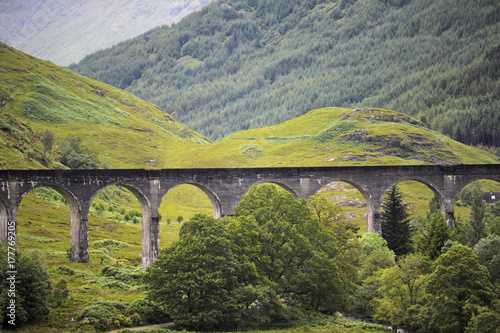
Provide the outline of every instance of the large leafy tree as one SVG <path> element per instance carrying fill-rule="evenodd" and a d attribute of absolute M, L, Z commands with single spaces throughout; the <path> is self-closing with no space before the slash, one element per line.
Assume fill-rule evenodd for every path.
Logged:
<path fill-rule="evenodd" d="M 403 201 L 402 194 L 395 185 L 388 192 L 382 204 L 381 222 L 382 226 L 382 236 L 387 242 L 389 248 L 398 256 L 404 255 L 409 253 L 412 251 L 410 221 L 408 211 Z"/>
<path fill-rule="evenodd" d="M 238 320 L 235 316 L 237 307 L 235 296 L 235 291 L 239 286 L 237 279 L 238 264 L 232 251 L 228 231 L 221 221 L 204 215 L 198 215 L 183 225 L 180 231 L 179 240 L 171 246 L 163 250 L 150 268 L 146 271 L 145 280 L 148 290 L 148 298 L 161 304 L 179 326 L 191 329 L 202 330 L 212 330 L 217 327 L 233 327 Z"/>
<path fill-rule="evenodd" d="M 489 274 L 487 268 L 479 264 L 478 260 L 470 248 L 462 245 L 454 245 L 448 252 L 442 255 L 435 261 L 433 269 L 427 280 L 425 289 L 428 294 L 426 302 L 421 313 L 428 330 L 443 332 L 464 332 L 473 315 L 478 313 L 481 308 L 489 306 L 493 297 L 492 286 L 489 280 Z"/>
<path fill-rule="evenodd" d="M 7 272 L 12 270 L 7 266 L 8 248 L 6 244 L 0 242 L 0 256 L 3 260 L 0 266 L 0 312 L 2 319 L 0 322 L 0 327 L 8 327 L 15 328 L 20 326 L 25 323 L 32 323 L 43 320 L 48 314 L 50 310 L 49 300 L 48 299 L 51 292 L 51 282 L 47 269 L 42 263 L 36 253 L 16 247 L 15 256 L 16 260 L 15 267 L 15 287 L 12 292 L 10 286 L 12 280 L 7 280 L 12 274 Z M 7 322 L 12 319 L 6 315 L 11 312 L 7 307 L 11 304 L 11 300 L 15 300 L 15 326 L 12 326 Z M 15 294 L 15 297 L 10 297 L 11 292 Z"/>
<path fill-rule="evenodd" d="M 473 249 L 474 253 L 478 256 L 479 263 L 487 268 L 490 274 L 490 278 L 492 283 L 497 284 L 500 288 L 500 236 L 496 235 L 491 235 L 481 239 L 476 245 Z"/>
<path fill-rule="evenodd" d="M 281 300 L 308 309 L 332 312 L 347 309 L 347 283 L 340 276 L 337 264 L 337 249 L 335 234 L 327 229 L 316 219 L 303 200 L 296 200 L 290 193 L 280 190 L 274 185 L 261 185 L 250 189 L 235 209 L 236 217 L 218 220 L 199 214 L 181 227 L 178 241 L 168 248 L 163 250 L 146 274 L 145 280 L 148 290 L 148 298 L 153 299 L 162 305 L 176 323 L 182 327 L 200 330 L 211 330 L 226 327 L 240 327 L 252 324 L 288 319 L 289 312 L 285 311 Z"/>
<path fill-rule="evenodd" d="M 252 187 L 235 208 L 235 215 L 237 220 L 252 221 L 252 229 L 246 232 L 251 236 L 247 243 L 257 243 L 248 249 L 240 248 L 240 255 L 255 268 L 255 272 L 262 284 L 270 286 L 279 294 L 286 298 L 297 301 L 307 307 L 333 312 L 347 308 L 347 290 L 340 276 L 337 264 L 337 248 L 334 232 L 325 229 L 307 206 L 306 200 L 295 199 L 292 194 L 271 184 L 265 184 L 258 186 Z"/>
<path fill-rule="evenodd" d="M 383 296 L 379 290 L 381 283 L 381 275 L 384 269 L 394 266 L 395 262 L 395 253 L 387 247 L 387 242 L 377 233 L 366 233 L 361 236 L 360 241 L 362 248 L 362 252 L 358 259 L 358 271 L 361 282 L 354 291 L 351 298 L 352 302 L 352 306 L 349 313 L 358 318 L 371 320 L 375 314 L 375 305 L 373 300 Z"/>
<path fill-rule="evenodd" d="M 404 327 L 407 332 L 414 332 L 414 321 L 411 317 L 415 307 L 424 294 L 425 268 L 427 266 L 424 258 L 414 254 L 410 254 L 399 258 L 396 265 L 385 270 L 381 277 L 381 284 L 379 290 L 383 297 L 376 299 L 377 306 L 375 319 L 390 323 L 394 327 Z"/>
<path fill-rule="evenodd" d="M 338 203 L 323 196 L 311 196 L 308 201 L 308 206 L 313 213 L 324 227 L 334 233 L 337 248 L 336 263 L 339 270 L 340 277 L 344 285 L 350 292 L 355 288 L 355 284 L 358 280 L 357 268 L 355 264 L 361 252 L 361 244 L 356 235 L 351 226 L 343 220 L 341 207 Z"/>

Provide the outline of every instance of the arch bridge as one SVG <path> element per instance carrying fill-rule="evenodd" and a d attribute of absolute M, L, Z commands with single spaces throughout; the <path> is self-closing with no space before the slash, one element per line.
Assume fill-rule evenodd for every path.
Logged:
<path fill-rule="evenodd" d="M 432 189 L 439 199 L 442 211 L 445 215 L 452 229 L 454 222 L 454 202 L 459 192 L 469 183 L 481 179 L 492 179 L 500 182 L 500 164 L 439 166 L 435 165 L 401 166 L 302 167 L 252 168 L 163 169 L 159 170 L 131 169 L 67 170 L 0 170 L 0 240 L 7 238 L 7 231 L 15 231 L 17 210 L 24 196 L 35 188 L 44 186 L 52 188 L 62 194 L 69 206 L 71 218 L 71 245 L 75 247 L 78 259 L 88 262 L 89 256 L 88 217 L 90 206 L 95 195 L 107 186 L 118 185 L 129 189 L 138 199 L 142 208 L 142 267 L 149 267 L 159 251 L 159 210 L 162 200 L 169 191 L 178 185 L 189 184 L 197 186 L 207 194 L 212 203 L 215 217 L 233 214 L 233 209 L 252 185 L 268 182 L 278 184 L 293 193 L 296 197 L 307 199 L 329 183 L 337 181 L 347 182 L 359 190 L 365 198 L 368 208 L 368 232 L 381 232 L 380 210 L 384 195 L 394 185 L 405 180 L 414 180 L 422 182 Z"/>

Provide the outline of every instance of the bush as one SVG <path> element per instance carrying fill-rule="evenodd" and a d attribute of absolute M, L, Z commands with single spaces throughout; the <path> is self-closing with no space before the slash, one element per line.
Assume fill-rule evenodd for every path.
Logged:
<path fill-rule="evenodd" d="M 101 248 L 102 247 L 107 247 L 120 250 L 128 246 L 129 244 L 127 243 L 111 239 L 101 239 L 103 240 L 96 241 L 93 243 L 95 247 Z"/>
<path fill-rule="evenodd" d="M 144 299 L 139 299 L 130 303 L 129 303 L 126 309 L 125 314 L 134 319 L 134 315 L 140 316 L 140 324 L 156 324 L 170 322 L 171 320 L 170 316 L 157 304 L 155 302 Z"/>
<path fill-rule="evenodd" d="M 106 301 L 98 302 L 83 309 L 79 314 L 77 318 L 80 322 L 81 326 L 90 324 L 97 330 L 101 331 L 138 324 L 157 324 L 171 321 L 169 316 L 159 308 L 159 306 L 153 302 L 140 299 L 130 303 L 114 302 Z"/>
<path fill-rule="evenodd" d="M 50 310 L 48 299 L 52 289 L 51 282 L 48 271 L 39 258 L 37 254 L 31 251 L 27 251 L 19 247 L 15 247 L 15 253 L 16 259 L 15 268 L 17 272 L 15 275 L 15 296 L 9 297 L 12 281 L 7 279 L 11 277 L 10 268 L 7 260 L 9 251 L 6 244 L 0 242 L 0 256 L 3 260 L 0 264 L 0 313 L 2 320 L 0 320 L 0 327 L 12 327 L 7 321 L 15 319 L 15 328 L 22 326 L 23 323 L 31 323 L 40 321 L 46 318 Z M 11 305 L 11 300 L 15 300 L 15 318 L 11 318 L 6 316 L 12 312 L 7 308 Z"/>
<path fill-rule="evenodd" d="M 125 309 L 125 304 L 118 302 L 114 302 L 104 301 L 102 302 L 98 302 L 94 304 L 83 309 L 80 313 L 77 318 L 82 325 L 88 324 L 92 325 L 95 329 L 101 331 L 108 330 L 112 328 L 117 318 L 121 311 Z"/>
<path fill-rule="evenodd" d="M 124 282 L 128 284 L 136 285 L 140 285 L 143 275 L 143 271 L 130 266 L 120 267 L 114 267 L 106 266 L 100 272 L 102 276 L 111 277 L 116 280 Z"/>

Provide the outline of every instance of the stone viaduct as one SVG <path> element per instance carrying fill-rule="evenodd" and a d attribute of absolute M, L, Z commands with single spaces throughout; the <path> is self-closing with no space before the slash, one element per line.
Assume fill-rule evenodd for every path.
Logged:
<path fill-rule="evenodd" d="M 413 180 L 423 182 L 436 193 L 440 201 L 442 211 L 445 215 L 451 228 L 453 228 L 455 199 L 460 191 L 470 182 L 481 179 L 492 179 L 500 182 L 500 163 L 486 165 L 467 165 L 445 166 L 428 165 L 410 166 L 377 166 L 246 168 L 170 169 L 152 170 L 137 169 L 95 170 L 0 170 L 0 239 L 6 239 L 8 231 L 15 232 L 17 210 L 24 196 L 36 187 L 46 186 L 52 188 L 64 196 L 69 206 L 71 218 L 71 245 L 75 247 L 78 258 L 83 261 L 89 261 L 88 213 L 91 203 L 96 194 L 106 187 L 112 185 L 118 185 L 128 189 L 137 197 L 142 207 L 142 266 L 149 267 L 159 251 L 159 207 L 166 194 L 175 187 L 182 184 L 190 184 L 196 186 L 205 192 L 212 202 L 215 217 L 233 214 L 233 209 L 252 185 L 264 183 L 275 183 L 293 193 L 296 197 L 306 199 L 331 182 L 340 181 L 349 183 L 359 190 L 365 198 L 368 209 L 368 231 L 381 233 L 380 211 L 382 200 L 389 188 L 402 181 Z"/>

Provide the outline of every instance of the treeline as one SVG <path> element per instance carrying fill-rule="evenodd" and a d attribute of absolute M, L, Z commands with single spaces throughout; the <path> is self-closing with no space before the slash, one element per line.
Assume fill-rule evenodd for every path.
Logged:
<path fill-rule="evenodd" d="M 77 72 L 125 89 L 164 108 L 170 114 L 177 112 L 179 121 L 215 140 L 236 131 L 280 123 L 316 108 L 330 106 L 350 107 L 369 106 L 393 109 L 424 119 L 433 127 L 467 144 L 498 145 L 500 133 L 497 111 L 499 91 L 500 8 L 495 0 L 469 1 L 463 0 L 413 1 L 299 0 L 253 1 L 229 0 L 214 3 L 170 27 L 160 27 L 136 38 L 88 56 L 78 64 L 70 66 Z"/>
<path fill-rule="evenodd" d="M 157 302 L 180 328 L 201 331 L 255 327 L 272 323 L 289 323 L 304 318 L 314 318 L 320 313 L 332 315 L 339 312 L 361 319 L 381 323 L 410 332 L 493 332 L 500 324 L 499 273 L 500 235 L 500 205 L 486 206 L 479 188 L 469 189 L 461 193 L 460 202 L 471 206 L 471 216 L 451 232 L 440 210 L 439 202 L 435 197 L 429 204 L 429 214 L 411 219 L 398 189 L 393 186 L 384 200 L 382 214 L 382 238 L 376 232 L 356 236 L 356 228 L 342 217 L 340 206 L 325 197 L 313 197 L 308 201 L 295 199 L 290 193 L 268 184 L 251 188 L 236 208 L 234 216 L 217 219 L 203 215 L 197 215 L 181 227 L 178 241 L 162 251 L 151 267 L 146 271 L 144 280 L 148 300 Z"/>

